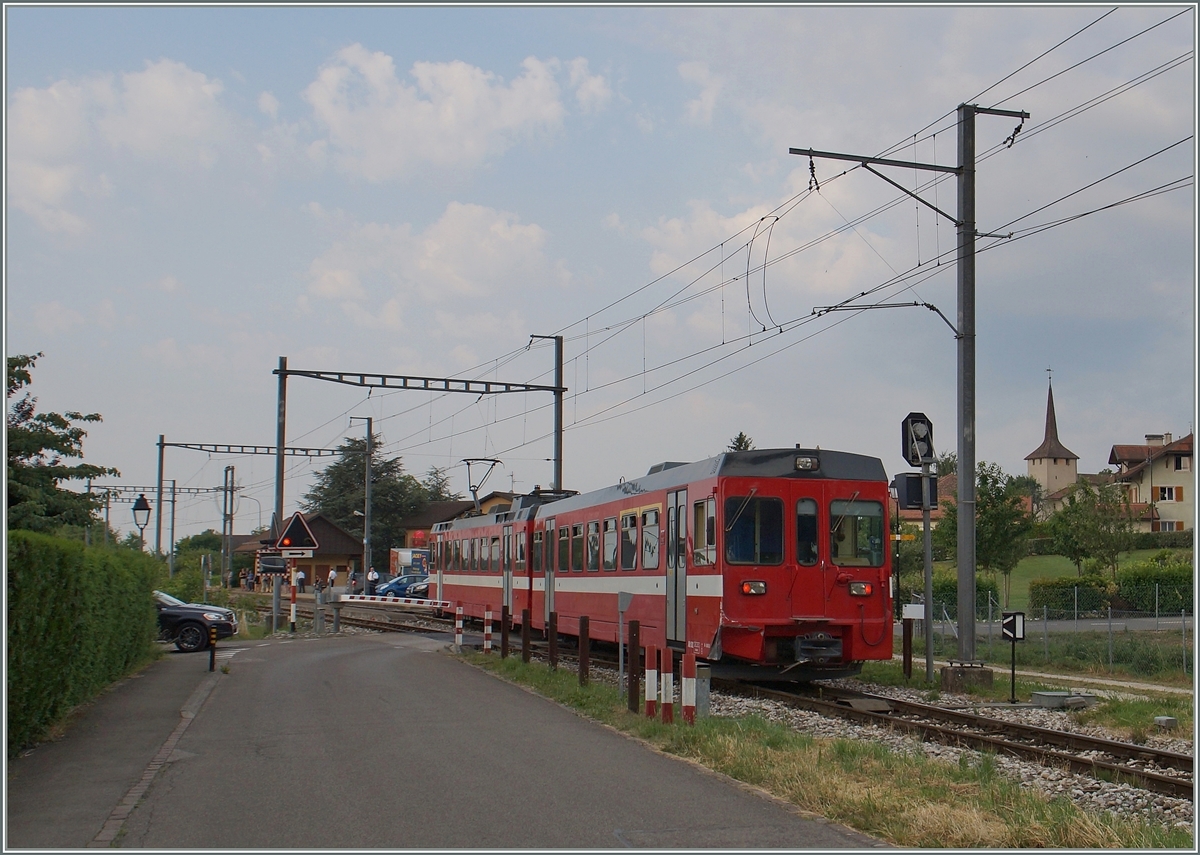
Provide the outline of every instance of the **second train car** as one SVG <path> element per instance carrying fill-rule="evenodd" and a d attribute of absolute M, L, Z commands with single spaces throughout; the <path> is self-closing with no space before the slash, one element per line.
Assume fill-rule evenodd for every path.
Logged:
<path fill-rule="evenodd" d="M 642 644 L 694 654 L 712 664 L 715 673 L 765 679 L 813 680 L 857 674 L 865 660 L 889 660 L 893 653 L 888 480 L 881 460 L 860 454 L 799 447 L 731 452 L 698 462 L 657 464 L 643 477 L 582 494 L 541 492 L 516 497 L 508 510 L 438 524 L 433 531 L 432 597 L 461 604 L 466 615 L 481 619 L 489 609 L 497 620 L 504 604 L 518 624 L 527 610 L 532 628 L 544 631 L 551 611 L 556 613 L 560 634 L 577 635 L 580 616 L 589 616 L 591 639 L 617 643 L 621 621 L 639 620 Z M 632 595 L 623 617 L 617 613 L 620 593 Z"/>

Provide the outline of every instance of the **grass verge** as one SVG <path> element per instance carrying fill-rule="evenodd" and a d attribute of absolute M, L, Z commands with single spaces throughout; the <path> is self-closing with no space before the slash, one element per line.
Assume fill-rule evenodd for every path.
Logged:
<path fill-rule="evenodd" d="M 943 763 L 918 755 L 904 755 L 877 743 L 818 739 L 761 718 L 706 718 L 692 728 L 680 723 L 669 726 L 630 712 L 614 687 L 595 683 L 580 688 L 575 671 L 550 671 L 546 665 L 467 652 L 462 657 L 476 666 L 531 689 L 586 716 L 641 739 L 663 752 L 687 758 L 742 782 L 756 786 L 799 807 L 898 846 L 933 848 L 1194 848 L 1191 832 L 1084 812 L 1066 799 L 1048 799 L 999 774 L 993 758 L 981 754 L 977 762 Z"/>

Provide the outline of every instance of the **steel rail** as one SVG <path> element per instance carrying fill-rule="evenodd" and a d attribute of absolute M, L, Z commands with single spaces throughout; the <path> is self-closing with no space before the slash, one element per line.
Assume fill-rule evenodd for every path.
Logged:
<path fill-rule="evenodd" d="M 790 693 L 754 685 L 730 683 L 724 688 L 779 700 L 820 713 L 907 732 L 926 740 L 1007 754 L 1049 765 L 1064 766 L 1072 771 L 1105 780 L 1123 781 L 1143 789 L 1191 801 L 1194 797 L 1193 780 L 1146 771 L 1115 763 L 1077 756 L 1059 751 L 1010 741 L 998 737 L 964 731 L 895 717 L 890 714 L 856 709 L 841 703 L 798 696 Z"/>

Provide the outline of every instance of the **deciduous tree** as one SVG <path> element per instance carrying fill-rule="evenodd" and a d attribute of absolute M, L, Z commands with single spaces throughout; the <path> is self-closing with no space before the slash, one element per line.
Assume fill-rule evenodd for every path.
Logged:
<path fill-rule="evenodd" d="M 102 419 L 99 413 L 36 413 L 36 399 L 27 392 L 14 401 L 13 397 L 31 384 L 31 370 L 42 353 L 7 357 L 7 392 L 8 408 L 6 416 L 7 455 L 7 494 L 8 528 L 54 533 L 66 526 L 86 527 L 97 521 L 95 513 L 102 505 L 102 497 L 63 488 L 62 483 L 119 474 L 114 468 L 67 461 L 83 458 L 82 444 L 87 432 L 77 423 L 99 423 Z"/>

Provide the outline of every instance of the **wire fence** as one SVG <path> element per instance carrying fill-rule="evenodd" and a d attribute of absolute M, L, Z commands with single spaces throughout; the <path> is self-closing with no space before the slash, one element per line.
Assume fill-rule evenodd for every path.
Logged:
<path fill-rule="evenodd" d="M 1190 590 L 1184 599 L 1179 591 L 1153 584 L 1137 598 L 1137 603 L 1148 608 L 1119 607 L 1091 596 L 1095 590 L 1083 587 L 1065 590 L 1066 597 L 1052 608 L 1048 603 L 1025 612 L 1025 639 L 1015 643 L 1017 664 L 1027 667 L 1058 666 L 1087 673 L 1119 674 L 1146 679 L 1194 673 L 1194 610 Z M 978 611 L 976 623 L 976 655 L 988 663 L 1007 665 L 1014 652 L 1000 625 L 1007 610 L 988 592 Z M 935 658 L 954 658 L 958 651 L 957 602 L 933 598 L 933 645 Z M 924 622 L 916 621 L 914 638 L 923 653 Z M 913 593 L 912 603 L 923 603 L 923 596 Z"/>

